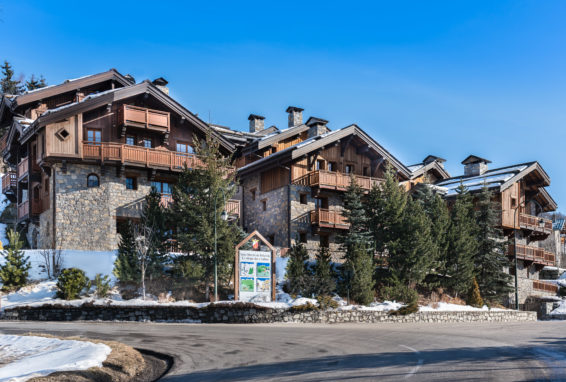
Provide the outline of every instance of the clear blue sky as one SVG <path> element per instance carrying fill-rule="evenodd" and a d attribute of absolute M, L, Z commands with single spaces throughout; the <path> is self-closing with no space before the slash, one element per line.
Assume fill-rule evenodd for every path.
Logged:
<path fill-rule="evenodd" d="M 312 115 L 328 119 L 333 130 L 355 122 L 406 164 L 419 162 L 429 153 L 447 158 L 447 168 L 453 175 L 462 173 L 461 161 L 470 153 L 487 158 L 497 167 L 537 159 L 552 177 L 551 193 L 558 203 L 566 202 L 565 152 L 566 124 L 566 1 L 491 1 L 305 2 L 226 2 L 64 1 L 0 1 L 1 58 L 12 62 L 18 74 L 43 74 L 49 83 L 115 68 L 140 80 L 162 76 L 169 80 L 172 95 L 206 120 L 245 130 L 249 113 L 265 115 L 267 124 L 286 127 L 286 106 L 302 106 L 306 117 Z"/>

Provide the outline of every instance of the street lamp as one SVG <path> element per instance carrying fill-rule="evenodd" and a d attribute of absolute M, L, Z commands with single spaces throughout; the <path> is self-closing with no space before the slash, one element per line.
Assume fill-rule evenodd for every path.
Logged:
<path fill-rule="evenodd" d="M 514 219 L 513 233 L 514 235 L 514 266 L 515 270 L 514 279 L 515 299 L 516 308 L 517 312 L 519 309 L 518 286 L 518 271 L 517 248 L 517 235 L 516 228 L 517 226 L 516 222 L 518 213 L 519 206 L 520 208 L 520 204 L 519 202 L 515 208 Z"/>

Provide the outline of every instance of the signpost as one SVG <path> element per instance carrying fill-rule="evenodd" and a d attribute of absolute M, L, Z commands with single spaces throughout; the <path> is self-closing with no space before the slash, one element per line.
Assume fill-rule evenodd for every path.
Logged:
<path fill-rule="evenodd" d="M 246 301 L 275 301 L 275 250 L 267 240 L 258 232 L 254 231 L 236 246 L 235 275 L 235 300 Z"/>

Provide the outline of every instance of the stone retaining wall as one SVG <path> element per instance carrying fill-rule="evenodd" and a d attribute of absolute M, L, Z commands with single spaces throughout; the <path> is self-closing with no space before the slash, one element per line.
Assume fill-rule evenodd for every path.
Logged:
<path fill-rule="evenodd" d="M 241 307 L 230 305 L 212 305 L 202 308 L 170 306 L 166 307 L 151 307 L 99 306 L 85 305 L 78 307 L 60 306 L 22 307 L 6 310 L 1 318 L 5 320 L 71 321 L 79 320 L 128 321 L 177 321 L 211 323 L 268 323 L 281 322 L 304 323 L 361 323 L 400 322 L 404 323 L 425 322 L 435 323 L 450 322 L 499 322 L 522 321 L 537 321 L 536 312 L 514 311 L 436 312 L 424 312 L 401 316 L 390 315 L 386 312 L 355 310 L 342 311 L 338 310 L 311 310 L 271 309 L 258 306 L 251 307 L 248 303 Z"/>

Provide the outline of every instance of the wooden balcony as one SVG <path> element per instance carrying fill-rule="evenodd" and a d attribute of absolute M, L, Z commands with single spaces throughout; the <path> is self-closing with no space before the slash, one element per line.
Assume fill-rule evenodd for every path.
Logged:
<path fill-rule="evenodd" d="M 162 111 L 145 108 L 129 105 L 122 105 L 118 112 L 118 121 L 121 126 L 126 127 L 133 127 L 146 129 L 165 133 L 170 131 L 170 113 Z"/>
<path fill-rule="evenodd" d="M 558 289 L 557 285 L 536 280 L 533 280 L 533 289 L 540 291 L 552 293 L 557 293 Z"/>
<path fill-rule="evenodd" d="M 13 192 L 13 190 L 15 190 L 17 183 L 17 176 L 15 171 L 8 171 L 8 173 L 4 174 L 2 177 L 2 193 L 6 194 L 8 192 Z"/>
<path fill-rule="evenodd" d="M 8 133 L 5 133 L 0 139 L 0 153 L 2 153 L 6 148 L 7 147 Z"/>
<path fill-rule="evenodd" d="M 528 246 L 527 245 L 517 244 L 517 258 L 523 260 L 528 261 L 532 261 L 533 263 L 550 266 L 555 266 L 555 254 L 540 248 Z M 510 244 L 508 250 L 508 256 L 513 257 L 514 255 L 514 245 Z"/>
<path fill-rule="evenodd" d="M 334 211 L 326 209 L 315 209 L 310 212 L 310 216 L 311 224 L 323 228 L 349 229 L 349 224 L 344 216 L 338 211 Z"/>
<path fill-rule="evenodd" d="M 344 191 L 350 186 L 351 180 L 351 175 L 337 172 L 333 172 L 325 170 L 316 170 L 294 180 L 294 184 L 305 186 L 322 188 L 327 189 Z M 370 190 L 375 185 L 382 183 L 384 179 L 355 175 L 354 177 L 358 185 L 365 190 Z"/>
<path fill-rule="evenodd" d="M 20 179 L 27 175 L 29 171 L 29 161 L 27 156 L 26 158 L 24 158 L 18 163 L 17 168 L 17 179 Z"/>
<path fill-rule="evenodd" d="M 531 231 L 535 233 L 546 235 L 550 234 L 552 231 L 552 222 L 551 220 L 523 213 L 519 213 L 519 224 L 520 228 L 525 229 Z"/>
<path fill-rule="evenodd" d="M 26 200 L 18 205 L 18 219 L 23 219 L 29 216 L 29 200 Z"/>
<path fill-rule="evenodd" d="M 231 216 L 236 216 L 239 218 L 241 213 L 240 208 L 240 201 L 231 199 L 226 202 L 226 204 L 225 209 L 228 215 Z M 172 199 L 172 195 L 168 194 L 162 194 L 161 196 L 161 200 L 160 205 L 167 209 L 172 202 L 174 200 Z"/>
<path fill-rule="evenodd" d="M 109 143 L 101 143 L 83 142 L 83 159 L 97 159 L 103 162 L 111 161 L 131 165 L 137 165 L 150 168 L 157 167 L 164 168 L 176 171 L 181 171 L 185 164 L 190 168 L 202 167 L 203 163 L 196 155 L 192 154 L 180 153 L 167 150 L 161 150 L 123 144 Z"/>

